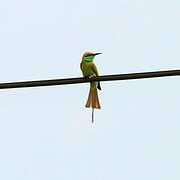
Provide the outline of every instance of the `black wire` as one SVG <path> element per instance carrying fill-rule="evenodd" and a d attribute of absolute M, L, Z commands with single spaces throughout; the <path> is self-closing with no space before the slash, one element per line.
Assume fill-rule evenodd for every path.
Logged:
<path fill-rule="evenodd" d="M 73 78 L 60 79 L 44 80 L 32 81 L 16 82 L 4 83 L 0 83 L 0 89 L 22 88 L 32 87 L 45 86 L 47 86 L 64 85 L 71 84 L 75 84 L 91 82 L 96 81 L 106 81 L 125 80 L 138 79 L 149 78 L 153 78 L 169 76 L 180 76 L 180 70 L 169 70 L 167 71 L 163 71 L 147 72 L 137 73 L 123 74 L 107 75 L 90 78 L 81 78 L 83 77 Z"/>

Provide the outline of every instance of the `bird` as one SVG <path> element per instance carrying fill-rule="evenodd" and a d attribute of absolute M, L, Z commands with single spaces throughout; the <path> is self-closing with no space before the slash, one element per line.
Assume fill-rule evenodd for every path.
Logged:
<path fill-rule="evenodd" d="M 98 76 L 99 76 L 98 70 L 94 62 L 93 61 L 95 57 L 96 56 L 102 54 L 102 53 L 85 52 L 84 54 L 83 52 L 82 60 L 80 64 L 80 68 L 82 72 L 83 77 L 86 78 L 92 78 Z M 97 89 L 101 90 L 100 82 L 99 81 L 97 82 L 90 82 L 90 86 L 88 98 L 85 107 L 88 108 L 92 108 L 92 123 L 94 123 L 94 109 L 101 109 L 101 107 L 98 96 L 98 91 Z"/>

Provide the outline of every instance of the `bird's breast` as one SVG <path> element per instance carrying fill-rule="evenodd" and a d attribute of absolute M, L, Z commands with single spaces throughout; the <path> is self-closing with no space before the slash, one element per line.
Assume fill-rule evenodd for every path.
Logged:
<path fill-rule="evenodd" d="M 84 77 L 88 77 L 92 75 L 94 75 L 93 69 L 92 66 L 93 65 L 92 62 L 82 62 L 81 65 L 81 69 Z"/>

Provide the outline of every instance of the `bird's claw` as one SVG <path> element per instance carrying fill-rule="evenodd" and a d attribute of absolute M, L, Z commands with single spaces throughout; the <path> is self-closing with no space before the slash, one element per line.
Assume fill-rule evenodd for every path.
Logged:
<path fill-rule="evenodd" d="M 96 76 L 93 75 L 90 75 L 89 78 L 92 79 Z"/>

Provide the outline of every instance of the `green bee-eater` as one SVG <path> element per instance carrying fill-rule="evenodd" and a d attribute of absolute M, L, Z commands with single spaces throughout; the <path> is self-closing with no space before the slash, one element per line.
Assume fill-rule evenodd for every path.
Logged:
<path fill-rule="evenodd" d="M 82 57 L 82 62 L 81 60 L 80 66 L 82 73 L 85 78 L 91 78 L 99 75 L 98 72 L 97 68 L 93 61 L 95 56 L 100 54 L 102 53 L 85 52 Z M 89 95 L 85 107 L 90 108 L 92 108 L 92 123 L 94 122 L 93 117 L 94 112 L 94 108 L 99 109 L 101 108 L 99 100 L 98 95 L 97 89 L 101 90 L 100 83 L 101 82 L 90 82 L 90 86 Z"/>

